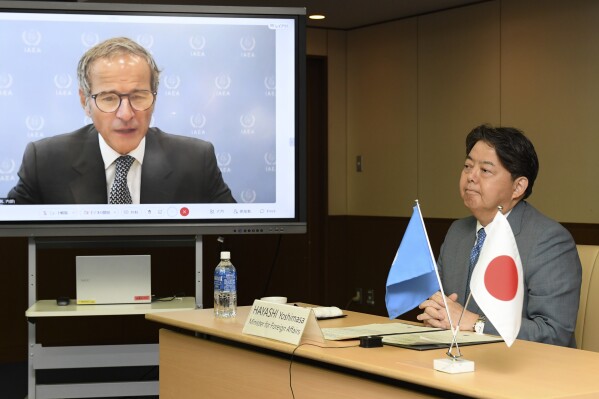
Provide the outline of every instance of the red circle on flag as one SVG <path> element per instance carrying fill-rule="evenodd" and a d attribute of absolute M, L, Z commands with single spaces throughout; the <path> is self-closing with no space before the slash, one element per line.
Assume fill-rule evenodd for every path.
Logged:
<path fill-rule="evenodd" d="M 490 262 L 485 272 L 484 279 L 484 283 L 487 290 L 492 296 L 499 300 L 508 301 L 512 300 L 516 295 L 518 288 L 518 276 L 516 264 L 513 258 L 507 255 L 503 255 L 495 258 Z"/>

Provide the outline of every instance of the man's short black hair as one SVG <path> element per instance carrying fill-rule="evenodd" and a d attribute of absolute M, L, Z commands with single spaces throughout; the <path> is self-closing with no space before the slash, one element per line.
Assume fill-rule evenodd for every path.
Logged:
<path fill-rule="evenodd" d="M 466 155 L 469 154 L 476 143 L 481 140 L 494 148 L 501 163 L 510 173 L 513 180 L 524 175 L 528 180 L 528 186 L 525 192 L 523 199 L 528 198 L 532 193 L 532 189 L 539 170 L 539 162 L 536 152 L 532 143 L 520 130 L 510 127 L 492 127 L 488 125 L 480 125 L 472 130 L 468 135 L 466 139 Z"/>

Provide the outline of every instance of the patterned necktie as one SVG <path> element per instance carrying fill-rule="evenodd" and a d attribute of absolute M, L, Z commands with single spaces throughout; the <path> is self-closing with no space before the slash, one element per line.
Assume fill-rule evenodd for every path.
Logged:
<path fill-rule="evenodd" d="M 482 246 L 483 246 L 486 237 L 486 233 L 483 227 L 478 232 L 476 241 L 474 247 L 473 247 L 470 255 L 468 276 L 467 279 L 466 292 L 465 296 L 464 301 L 466 301 L 470 293 L 470 281 L 473 270 L 478 260 Z"/>
<path fill-rule="evenodd" d="M 121 156 L 116 160 L 116 169 L 115 178 L 109 194 L 109 204 L 132 204 L 132 198 L 127 185 L 127 175 L 131 166 L 134 161 L 133 157 L 129 155 Z"/>

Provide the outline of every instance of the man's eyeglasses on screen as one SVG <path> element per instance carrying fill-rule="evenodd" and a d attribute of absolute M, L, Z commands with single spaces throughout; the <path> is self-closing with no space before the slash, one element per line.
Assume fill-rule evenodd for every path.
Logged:
<path fill-rule="evenodd" d="M 116 111 L 120 107 L 123 98 L 127 98 L 131 107 L 137 111 L 144 111 L 150 108 L 153 104 L 157 93 L 146 90 L 139 90 L 126 94 L 122 94 L 114 92 L 101 92 L 90 96 L 94 101 L 99 110 L 106 113 L 111 113 Z"/>

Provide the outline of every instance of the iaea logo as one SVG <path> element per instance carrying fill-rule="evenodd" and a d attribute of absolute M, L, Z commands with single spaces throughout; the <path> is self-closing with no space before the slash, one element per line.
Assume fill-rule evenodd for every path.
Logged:
<path fill-rule="evenodd" d="M 94 46 L 99 43 L 99 37 L 97 33 L 82 33 L 80 38 L 82 43 L 86 48 L 90 48 Z"/>
<path fill-rule="evenodd" d="M 242 127 L 241 133 L 245 135 L 248 135 L 256 133 L 255 132 L 254 128 L 256 121 L 254 114 L 250 113 L 245 113 L 240 116 L 240 123 Z"/>
<path fill-rule="evenodd" d="M 252 36 L 245 36 L 240 39 L 240 46 L 242 50 L 241 56 L 244 57 L 251 58 L 255 57 L 254 48 L 255 50 L 256 45 L 256 41 L 254 37 Z"/>
<path fill-rule="evenodd" d="M 205 115 L 201 113 L 193 114 L 190 118 L 190 123 L 192 127 L 192 135 L 205 135 L 206 133 L 204 129 L 206 123 L 206 119 Z"/>
<path fill-rule="evenodd" d="M 264 154 L 264 159 L 267 165 L 271 166 L 275 166 L 276 164 L 276 154 L 272 152 L 268 152 Z"/>
<path fill-rule="evenodd" d="M 36 30 L 31 29 L 22 32 L 22 39 L 25 46 L 24 51 L 27 53 L 41 53 L 41 49 L 39 46 L 42 40 L 42 36 L 40 32 Z"/>
<path fill-rule="evenodd" d="M 0 174 L 4 174 L 4 175 L 13 173 L 15 170 L 16 163 L 15 163 L 14 159 L 8 158 L 3 158 L 0 162 Z"/>
<path fill-rule="evenodd" d="M 275 172 L 276 170 L 276 154 L 272 152 L 268 152 L 264 154 L 265 166 L 265 171 L 268 172 Z"/>
<path fill-rule="evenodd" d="M 264 84 L 267 90 L 275 90 L 276 88 L 276 78 L 273 76 L 266 76 L 264 80 Z"/>
<path fill-rule="evenodd" d="M 266 93 L 265 91 L 266 96 L 275 96 L 276 94 L 276 78 L 273 76 L 266 76 L 264 80 L 264 84 L 266 89 Z"/>
<path fill-rule="evenodd" d="M 193 128 L 200 129 L 204 127 L 206 122 L 206 118 L 204 114 L 200 113 L 191 116 L 190 121 L 191 124 Z"/>
<path fill-rule="evenodd" d="M 11 74 L 5 73 L 1 73 L 0 76 L 0 89 L 9 89 L 12 85 L 13 79 Z"/>
<path fill-rule="evenodd" d="M 230 94 L 229 89 L 231 85 L 231 79 L 229 75 L 225 73 L 222 73 L 215 78 L 215 83 L 217 90 L 216 95 L 219 96 L 229 96 Z"/>
<path fill-rule="evenodd" d="M 36 115 L 31 115 L 26 117 L 26 121 L 25 121 L 27 128 L 31 131 L 39 131 L 43 129 L 45 122 L 44 118 L 42 116 Z"/>
<path fill-rule="evenodd" d="M 248 36 L 240 38 L 240 45 L 243 51 L 247 52 L 252 51 L 254 50 L 256 45 L 256 41 L 254 37 Z"/>
<path fill-rule="evenodd" d="M 248 190 L 243 190 L 241 193 L 241 201 L 244 203 L 252 203 L 256 201 L 256 199 L 257 195 L 255 190 L 251 189 L 246 189 Z"/>
<path fill-rule="evenodd" d="M 44 126 L 45 122 L 44 118 L 39 115 L 30 115 L 26 117 L 25 123 L 28 130 L 27 137 L 32 138 L 39 138 L 44 137 L 42 130 Z"/>
<path fill-rule="evenodd" d="M 144 47 L 148 50 L 149 50 L 153 47 L 154 39 L 152 35 L 150 34 L 143 34 L 137 36 L 136 40 L 138 44 Z"/>
<path fill-rule="evenodd" d="M 72 93 L 71 88 L 73 79 L 70 75 L 65 73 L 55 75 L 54 79 L 54 83 L 56 87 L 56 95 L 62 96 L 71 95 Z"/>
<path fill-rule="evenodd" d="M 7 73 L 0 73 L 0 96 L 7 96 L 12 95 L 12 91 L 11 89 L 13 82 L 13 78 L 11 74 Z"/>
<path fill-rule="evenodd" d="M 40 43 L 42 39 L 42 35 L 39 31 L 30 29 L 22 32 L 22 39 L 25 45 L 28 46 L 39 46 Z"/>
<path fill-rule="evenodd" d="M 72 79 L 70 75 L 66 73 L 61 73 L 63 74 L 59 74 L 55 75 L 54 80 L 55 86 L 59 89 L 66 89 L 70 88 L 72 83 Z"/>
<path fill-rule="evenodd" d="M 206 40 L 204 36 L 200 35 L 194 35 L 189 38 L 189 44 L 192 50 L 191 53 L 192 56 L 204 56 L 205 54 L 204 49 L 206 45 Z"/>
<path fill-rule="evenodd" d="M 230 153 L 224 152 L 226 153 L 220 153 L 216 154 L 217 162 L 218 165 L 221 170 L 222 173 L 226 173 L 231 172 L 230 163 L 231 165 L 232 158 Z"/>
<path fill-rule="evenodd" d="M 179 88 L 180 84 L 180 77 L 177 75 L 166 75 L 164 79 L 164 83 L 168 90 L 175 90 Z"/>
<path fill-rule="evenodd" d="M 180 94 L 179 89 L 181 82 L 179 75 L 166 75 L 163 80 L 166 90 L 165 94 L 168 96 L 179 96 Z"/>

